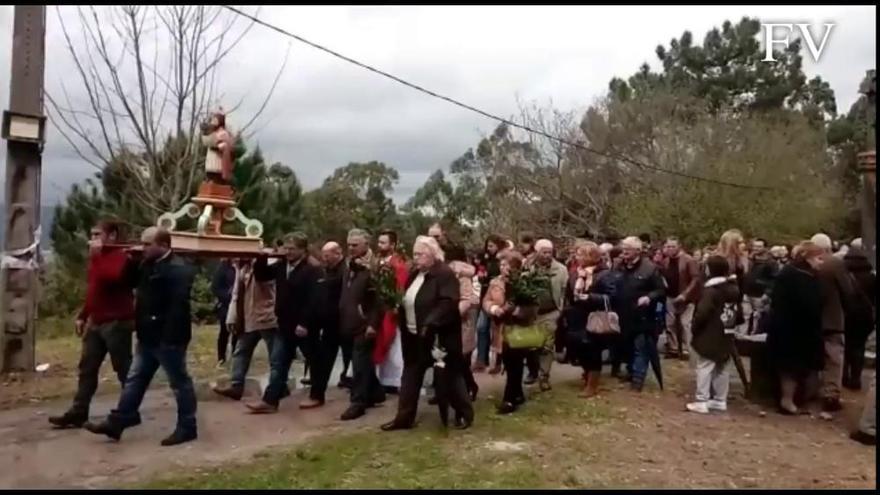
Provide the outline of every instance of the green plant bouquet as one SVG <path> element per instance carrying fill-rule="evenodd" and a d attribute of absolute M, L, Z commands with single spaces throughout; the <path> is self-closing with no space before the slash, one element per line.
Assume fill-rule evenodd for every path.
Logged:
<path fill-rule="evenodd" d="M 518 309 L 516 316 L 510 315 L 508 323 L 519 325 L 529 325 L 533 323 L 537 316 L 538 305 L 540 298 L 544 296 L 550 289 L 550 281 L 548 277 L 534 272 L 527 272 L 511 278 L 507 285 L 506 289 L 507 301 Z"/>
<path fill-rule="evenodd" d="M 388 309 L 396 309 L 403 303 L 403 294 L 398 290 L 395 270 L 393 266 L 386 263 L 381 263 L 373 274 L 378 297 L 382 305 Z"/>

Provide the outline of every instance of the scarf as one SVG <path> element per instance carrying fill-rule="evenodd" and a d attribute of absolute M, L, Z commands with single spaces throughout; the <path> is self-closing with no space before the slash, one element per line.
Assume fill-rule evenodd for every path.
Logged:
<path fill-rule="evenodd" d="M 595 267 L 577 267 L 577 277 L 574 288 L 574 295 L 576 300 L 583 300 L 587 298 L 587 293 L 592 285 L 593 281 L 593 274 L 595 270 Z"/>

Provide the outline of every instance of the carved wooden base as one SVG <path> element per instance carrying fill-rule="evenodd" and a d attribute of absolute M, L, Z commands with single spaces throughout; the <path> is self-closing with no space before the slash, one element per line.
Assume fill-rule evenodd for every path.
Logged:
<path fill-rule="evenodd" d="M 190 252 L 196 252 L 201 255 L 223 257 L 253 257 L 267 253 L 263 248 L 263 242 L 258 238 L 250 238 L 238 236 L 212 235 L 200 235 L 188 232 L 171 232 L 172 249 L 182 254 Z"/>
<path fill-rule="evenodd" d="M 234 257 L 248 257 L 264 254 L 262 240 L 263 226 L 258 220 L 248 218 L 236 207 L 231 186 L 210 181 L 204 181 L 199 188 L 198 195 L 176 212 L 165 212 L 157 219 L 157 225 L 170 231 L 172 238 L 172 248 L 181 253 L 185 253 L 209 256 Z M 236 221 L 244 225 L 245 236 L 225 235 L 221 233 L 222 223 Z M 175 231 L 178 220 L 186 216 L 197 220 L 196 232 Z"/>

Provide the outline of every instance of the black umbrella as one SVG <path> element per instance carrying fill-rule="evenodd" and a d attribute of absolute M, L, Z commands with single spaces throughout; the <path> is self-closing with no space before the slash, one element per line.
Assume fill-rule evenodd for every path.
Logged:
<path fill-rule="evenodd" d="M 658 382 L 660 389 L 663 390 L 663 378 L 661 366 L 661 361 L 657 347 L 657 340 L 652 336 L 646 336 L 647 340 L 647 351 L 651 367 Z"/>

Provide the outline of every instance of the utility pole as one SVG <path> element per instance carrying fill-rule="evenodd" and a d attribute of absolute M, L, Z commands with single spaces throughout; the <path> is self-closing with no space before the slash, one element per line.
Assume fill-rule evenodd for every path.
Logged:
<path fill-rule="evenodd" d="M 2 137 L 7 140 L 7 152 L 5 184 L 5 235 L 2 262 L 0 304 L 0 372 L 19 371 L 33 371 L 35 366 L 35 340 L 38 282 L 39 239 L 34 235 L 40 224 L 41 158 L 45 125 L 43 98 L 45 53 L 46 5 L 15 5 L 14 16 L 9 110 L 3 113 Z"/>
<path fill-rule="evenodd" d="M 863 247 L 872 265 L 876 268 L 876 144 L 875 140 L 876 126 L 876 75 L 875 70 L 869 70 L 866 74 L 864 85 L 860 88 L 860 92 L 865 95 L 868 102 L 868 116 L 869 124 L 866 137 L 867 147 L 866 151 L 858 155 L 859 170 L 862 176 L 862 228 Z"/>

